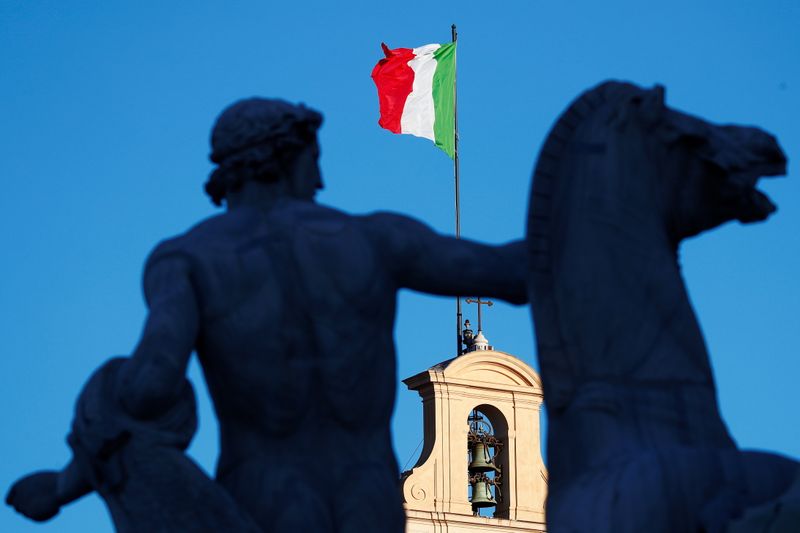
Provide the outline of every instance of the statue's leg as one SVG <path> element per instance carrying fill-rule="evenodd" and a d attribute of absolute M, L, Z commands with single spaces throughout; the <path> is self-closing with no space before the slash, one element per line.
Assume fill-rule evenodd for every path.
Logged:
<path fill-rule="evenodd" d="M 775 454 L 755 451 L 743 451 L 741 455 L 748 487 L 748 506 L 756 506 L 780 498 L 795 483 L 800 473 L 800 464 L 793 460 Z"/>
<path fill-rule="evenodd" d="M 113 489 L 106 487 L 99 491 L 108 507 L 118 532 L 215 532 L 256 533 L 261 531 L 246 515 L 225 489 L 206 475 L 196 464 L 181 451 L 170 447 L 132 444 L 119 452 L 121 465 L 126 473 L 124 482 Z"/>
<path fill-rule="evenodd" d="M 339 533 L 359 533 L 367 531 L 379 531 L 387 533 L 402 533 L 405 529 L 405 515 L 402 505 L 402 497 L 398 477 L 395 471 L 387 465 L 362 463 L 342 472 L 337 483 L 343 490 L 337 491 L 335 504 L 338 528 Z"/>
<path fill-rule="evenodd" d="M 638 533 L 644 531 L 651 533 L 669 533 L 677 531 L 703 531 L 707 533 L 722 533 L 733 517 L 739 516 L 748 503 L 749 498 L 761 498 L 777 493 L 778 484 L 748 496 L 746 477 L 741 460 L 742 454 L 734 448 L 723 449 L 670 446 L 655 450 L 643 450 L 637 453 L 631 453 L 612 464 L 585 473 L 563 486 L 554 486 L 552 476 L 547 511 L 549 533 Z"/>
<path fill-rule="evenodd" d="M 156 417 L 145 420 L 133 418 L 119 403 L 116 390 L 117 378 L 127 359 L 115 358 L 100 367 L 88 381 L 79 397 L 69 441 L 80 476 L 103 498 L 109 509 L 118 532 L 212 532 L 255 533 L 260 531 L 224 488 L 206 475 L 184 452 L 196 430 L 196 409 L 192 387 L 187 380 L 180 395 L 170 408 Z"/>
<path fill-rule="evenodd" d="M 748 485 L 747 502 L 749 507 L 742 516 L 731 522 L 726 533 L 749 533 L 755 531 L 762 533 L 790 533 L 800 531 L 800 464 L 787 458 L 772 454 L 760 452 L 742 452 L 744 470 Z"/>
<path fill-rule="evenodd" d="M 332 492 L 342 490 L 323 475 L 311 475 L 302 467 L 295 466 L 286 461 L 275 460 L 280 454 L 266 454 L 249 458 L 220 476 L 219 483 L 226 488 L 240 506 L 264 532 L 304 532 L 327 533 L 338 531 L 327 496 Z"/>

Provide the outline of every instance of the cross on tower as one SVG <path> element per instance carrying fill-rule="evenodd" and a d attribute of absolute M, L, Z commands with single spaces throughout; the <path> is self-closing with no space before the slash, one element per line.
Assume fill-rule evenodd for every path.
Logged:
<path fill-rule="evenodd" d="M 482 319 L 481 306 L 484 305 L 491 307 L 494 303 L 490 300 L 483 300 L 479 297 L 474 299 L 468 298 L 465 300 L 467 304 L 473 303 L 477 304 L 478 308 L 478 331 L 482 331 Z"/>

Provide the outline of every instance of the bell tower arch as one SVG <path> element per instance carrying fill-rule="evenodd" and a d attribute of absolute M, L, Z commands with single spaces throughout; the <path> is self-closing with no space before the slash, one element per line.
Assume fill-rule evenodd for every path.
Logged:
<path fill-rule="evenodd" d="M 402 491 L 407 517 L 407 533 L 478 531 L 545 532 L 544 504 L 547 492 L 547 473 L 541 457 L 540 422 L 542 391 L 539 375 L 528 365 L 513 355 L 486 348 L 475 350 L 436 365 L 403 381 L 409 389 L 419 392 L 423 405 L 423 450 L 415 466 L 402 474 Z"/>

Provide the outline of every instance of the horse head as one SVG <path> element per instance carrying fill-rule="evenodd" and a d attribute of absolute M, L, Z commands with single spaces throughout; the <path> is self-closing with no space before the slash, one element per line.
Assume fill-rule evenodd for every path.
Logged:
<path fill-rule="evenodd" d="M 648 157 L 651 162 L 658 165 L 659 182 L 658 193 L 662 199 L 662 212 L 669 236 L 674 243 L 732 220 L 748 223 L 765 220 L 776 208 L 767 196 L 755 188 L 760 177 L 779 175 L 785 173 L 786 159 L 774 137 L 758 128 L 734 125 L 715 125 L 701 119 L 670 108 L 665 105 L 663 87 L 657 86 L 650 91 L 624 85 L 614 87 L 628 94 L 620 104 L 617 127 L 624 127 L 622 122 L 633 121 L 645 133 L 651 133 L 652 141 Z M 611 83 L 607 89 L 618 85 Z"/>

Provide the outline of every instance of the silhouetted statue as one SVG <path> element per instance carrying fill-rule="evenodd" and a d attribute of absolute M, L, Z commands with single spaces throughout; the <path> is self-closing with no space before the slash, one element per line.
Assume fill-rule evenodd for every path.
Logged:
<path fill-rule="evenodd" d="M 316 131 L 323 117 L 310 109 L 280 101 L 253 98 L 236 103 L 221 115 L 212 133 L 212 161 L 218 165 L 205 188 L 216 204 L 227 203 L 227 211 L 156 247 L 145 266 L 144 289 L 149 311 L 143 335 L 131 359 L 115 358 L 95 373 L 80 396 L 69 441 L 75 458 L 63 471 L 38 473 L 18 481 L 7 501 L 32 519 L 45 520 L 58 512 L 59 507 L 94 489 L 106 500 L 118 531 L 190 531 L 403 532 L 404 518 L 389 428 L 396 386 L 393 328 L 397 291 L 404 287 L 438 295 L 481 294 L 519 303 L 527 301 L 524 242 L 489 246 L 438 235 L 417 221 L 388 212 L 354 217 L 313 202 L 320 185 Z M 195 430 L 194 395 L 184 376 L 191 351 L 197 351 L 220 424 L 220 454 L 214 482 L 183 454 Z"/>
<path fill-rule="evenodd" d="M 545 142 L 535 170 L 528 222 L 530 292 L 549 424 L 548 443 L 549 494 L 546 513 L 549 533 L 713 532 L 732 531 L 800 531 L 797 483 L 787 492 L 797 475 L 797 463 L 775 455 L 739 451 L 720 417 L 709 357 L 681 276 L 677 249 L 682 240 L 734 219 L 747 223 L 766 219 L 776 208 L 755 186 L 761 176 L 784 174 L 786 160 L 774 138 L 757 128 L 713 125 L 665 107 L 663 89 L 644 90 L 625 83 L 607 82 L 583 94 L 561 115 Z M 760 505 L 761 516 L 771 516 L 773 529 L 757 528 L 752 509 Z M 795 502 L 795 519 L 778 512 L 787 499 Z"/>

